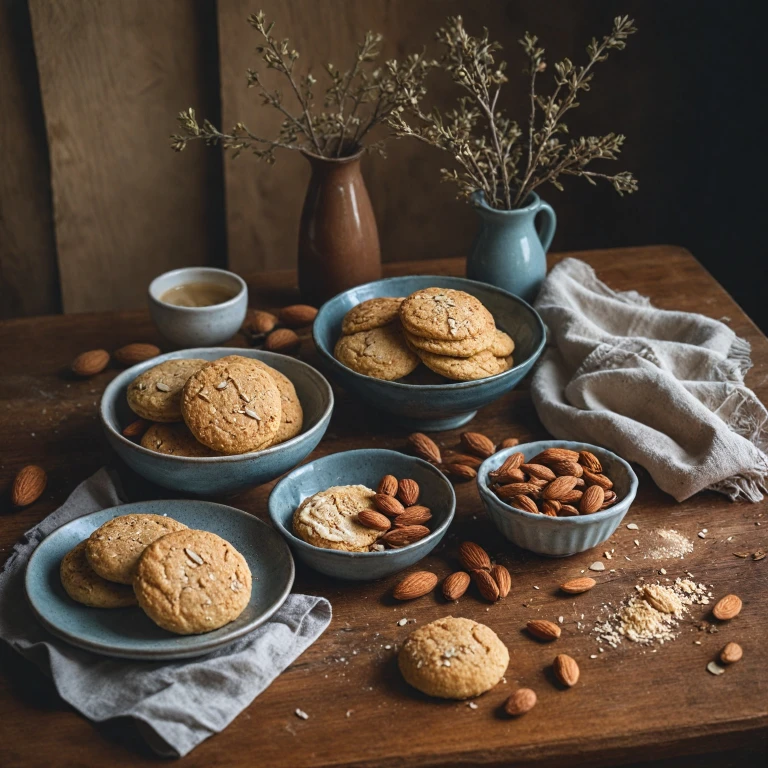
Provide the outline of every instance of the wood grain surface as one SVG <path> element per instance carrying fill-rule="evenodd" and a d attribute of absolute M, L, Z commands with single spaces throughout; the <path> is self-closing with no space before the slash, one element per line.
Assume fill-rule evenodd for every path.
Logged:
<path fill-rule="evenodd" d="M 457 518 L 443 545 L 420 565 L 443 577 L 455 569 L 457 544 L 467 538 L 478 542 L 511 570 L 513 586 L 509 598 L 490 606 L 471 591 L 454 606 L 435 594 L 407 604 L 395 604 L 390 595 L 396 577 L 369 584 L 343 584 L 299 567 L 295 591 L 324 595 L 333 603 L 334 617 L 328 631 L 222 733 L 206 741 L 179 764 L 185 767 L 222 768 L 232 766 L 415 768 L 446 766 L 573 765 L 746 766 L 764 764 L 768 731 L 768 652 L 764 637 L 768 607 L 768 561 L 734 558 L 733 551 L 768 549 L 767 504 L 732 504 L 719 494 L 703 493 L 680 505 L 657 489 L 644 471 L 639 470 L 640 492 L 624 523 L 637 522 L 638 532 L 621 527 L 607 543 L 592 551 L 564 559 L 547 559 L 519 550 L 502 540 L 485 516 L 473 484 L 457 485 Z M 72 380 L 65 368 L 78 352 L 99 346 L 112 350 L 127 342 L 156 340 L 146 313 L 122 312 L 0 322 L 0 357 L 5 360 L 0 392 L 0 488 L 6 490 L 16 470 L 29 461 L 49 470 L 50 484 L 43 498 L 29 509 L 12 511 L 2 489 L 0 548 L 4 559 L 22 533 L 59 506 L 75 486 L 104 463 L 107 456 L 96 413 L 99 398 L 114 369 L 86 381 Z M 117 721 L 94 727 L 61 701 L 43 675 L 3 645 L 0 654 L 0 763 L 6 768 L 97 765 L 124 766 L 157 763 L 130 722 Z M 463 703 L 430 700 L 405 686 L 396 669 L 395 650 L 414 627 L 449 614 L 466 616 L 490 625 L 510 648 L 511 660 L 504 683 L 478 699 L 475 711 Z M 580 253 L 614 289 L 637 289 L 661 308 L 695 311 L 723 320 L 752 344 L 754 364 L 746 380 L 764 402 L 768 399 L 768 341 L 715 281 L 682 248 L 658 247 Z M 693 608 L 676 641 L 646 650 L 630 643 L 603 652 L 589 631 L 605 602 L 618 603 L 640 579 L 673 578 L 690 572 L 718 597 L 733 591 L 745 600 L 741 616 L 729 623 L 716 623 L 706 607 Z M 405 450 L 407 436 L 391 419 L 377 415 L 339 390 L 329 432 L 313 457 L 365 445 Z M 544 438 L 525 383 L 479 413 L 470 426 L 498 441 L 512 435 L 523 441 Z M 682 560 L 656 561 L 644 558 L 653 529 L 674 528 L 694 542 L 694 551 Z M 292 300 L 295 275 L 287 272 L 258 277 L 252 284 L 253 305 L 275 307 Z M 556 591 L 560 583 L 579 574 L 598 558 L 607 565 L 593 591 L 566 598 Z M 559 651 L 572 655 L 581 666 L 581 681 L 565 692 L 553 683 L 548 667 Z M 505 718 L 499 709 L 508 695 L 519 686 L 534 687 L 540 703 L 518 721 Z M 563 636 L 552 646 L 531 641 L 522 629 L 529 618 L 556 619 L 563 615 Z M 706 671 L 706 665 L 732 639 L 744 647 L 744 659 L 717 678 Z M 462 273 L 461 260 L 390 264 L 388 273 Z M 226 500 L 264 519 L 270 484 Z M 132 500 L 166 494 L 121 469 Z M 457 446 L 457 431 L 436 436 L 442 448 Z M 307 337 L 300 356 L 312 363 L 317 358 Z M 297 706 L 310 715 L 306 722 L 293 715 Z M 610 562 L 601 553 L 614 550 Z"/>

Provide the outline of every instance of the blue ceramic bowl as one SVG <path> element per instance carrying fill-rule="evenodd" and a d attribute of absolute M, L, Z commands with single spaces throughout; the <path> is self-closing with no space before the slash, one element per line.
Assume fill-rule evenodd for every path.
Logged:
<path fill-rule="evenodd" d="M 544 323 L 534 309 L 522 299 L 495 287 L 463 278 L 440 276 L 409 276 L 390 278 L 362 285 L 337 295 L 322 306 L 314 322 L 313 333 L 316 346 L 331 375 L 342 386 L 374 407 L 393 414 L 410 429 L 425 431 L 447 430 L 461 426 L 473 418 L 478 409 L 492 402 L 516 386 L 532 367 L 544 348 L 546 336 Z M 503 373 L 477 381 L 455 382 L 445 379 L 433 384 L 414 384 L 401 381 L 385 381 L 353 372 L 334 358 L 333 349 L 341 333 L 342 320 L 350 309 L 363 301 L 373 298 L 407 296 L 416 291 L 428 287 L 440 287 L 461 290 L 476 296 L 494 316 L 498 327 L 512 336 L 515 342 L 514 367 Z"/>
<path fill-rule="evenodd" d="M 378 449 L 363 449 L 334 454 L 312 461 L 294 470 L 276 485 L 269 498 L 269 514 L 274 524 L 287 540 L 296 557 L 312 568 L 326 575 L 342 579 L 360 581 L 383 578 L 415 564 L 431 552 L 444 536 L 454 516 L 456 502 L 453 487 L 441 472 L 425 461 L 394 451 Z M 376 489 L 381 478 L 388 473 L 401 479 L 410 477 L 420 485 L 419 503 L 429 507 L 433 516 L 428 525 L 433 531 L 420 541 L 399 549 L 360 553 L 319 548 L 304 541 L 292 533 L 292 518 L 295 510 L 305 498 L 333 486 L 360 484 Z"/>
<path fill-rule="evenodd" d="M 477 481 L 480 497 L 491 520 L 503 535 L 510 541 L 523 548 L 543 555 L 556 556 L 567 556 L 588 550 L 602 543 L 612 535 L 623 519 L 636 496 L 638 480 L 630 465 L 611 451 L 592 445 L 569 441 L 550 440 L 528 443 L 497 452 L 483 462 L 478 470 Z M 545 449 L 553 447 L 565 448 L 577 451 L 586 450 L 592 452 L 599 458 L 605 473 L 614 482 L 614 490 L 620 501 L 607 509 L 590 515 L 559 518 L 530 513 L 513 507 L 498 498 L 489 487 L 488 474 L 501 466 L 508 456 L 519 451 L 529 460 Z"/>
<path fill-rule="evenodd" d="M 200 348 L 183 350 L 159 356 L 125 370 L 108 385 L 102 397 L 100 412 L 102 424 L 110 445 L 129 466 L 145 478 L 167 488 L 197 495 L 214 495 L 232 493 L 273 480 L 297 465 L 317 446 L 326 431 L 334 405 L 333 393 L 327 380 L 312 367 L 293 358 L 270 352 L 237 348 Z M 122 435 L 122 429 L 137 418 L 127 405 L 126 390 L 131 381 L 144 371 L 168 359 L 193 358 L 213 360 L 232 354 L 236 354 L 261 360 L 287 376 L 294 384 L 304 412 L 303 430 L 300 434 L 281 444 L 256 452 L 237 455 L 209 457 L 186 457 L 162 454 L 142 447 Z"/>

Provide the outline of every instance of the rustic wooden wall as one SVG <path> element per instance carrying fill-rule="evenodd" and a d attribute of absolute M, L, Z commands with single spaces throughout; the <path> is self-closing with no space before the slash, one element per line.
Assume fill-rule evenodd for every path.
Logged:
<path fill-rule="evenodd" d="M 568 54 L 578 60 L 588 39 L 607 30 L 614 14 L 633 14 L 640 30 L 626 49 L 601 68 L 572 125 L 574 132 L 623 132 L 629 136 L 622 163 L 640 178 L 640 193 L 622 200 L 613 191 L 570 180 L 564 192 L 544 191 L 560 218 L 555 249 L 602 247 L 667 241 L 689 247 L 752 314 L 768 326 L 760 281 L 743 279 L 764 247 L 760 228 L 752 223 L 762 215 L 761 196 L 750 194 L 752 181 L 761 178 L 762 137 L 747 115 L 759 86 L 760 70 L 752 60 L 760 45 L 761 16 L 749 0 L 679 0 L 675 3 L 645 3 L 640 0 L 549 1 L 503 0 L 205 0 L 0 0 L 0 317 L 142 305 L 147 281 L 164 269 L 190 264 L 228 265 L 241 273 L 294 265 L 298 223 L 309 168 L 300 156 L 282 154 L 271 168 L 246 155 L 234 160 L 197 144 L 177 156 L 167 145 L 177 111 L 190 106 L 226 127 L 240 118 L 267 131 L 278 120 L 245 85 L 245 68 L 258 64 L 256 35 L 245 19 L 260 6 L 301 52 L 301 64 L 318 72 L 327 59 L 342 66 L 367 28 L 385 33 L 384 56 L 400 56 L 428 42 L 446 15 L 461 12 L 473 32 L 487 25 L 504 46 L 512 77 L 502 104 L 516 115 L 525 97 L 517 40 L 526 28 L 540 35 L 552 59 Z M 461 254 L 468 246 L 476 224 L 471 209 L 454 200 L 454 189 L 437 182 L 445 157 L 411 141 L 390 142 L 387 159 L 366 157 L 364 171 L 378 219 L 385 260 Z M 431 80 L 430 101 L 446 107 L 455 93 L 442 76 Z"/>

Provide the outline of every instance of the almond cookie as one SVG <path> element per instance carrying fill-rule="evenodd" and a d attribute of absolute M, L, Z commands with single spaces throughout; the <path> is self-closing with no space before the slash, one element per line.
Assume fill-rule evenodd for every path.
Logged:
<path fill-rule="evenodd" d="M 182 420 L 180 405 L 182 389 L 190 376 L 206 365 L 207 361 L 199 359 L 173 359 L 160 364 L 139 375 L 129 386 L 127 392 L 127 400 L 130 407 L 137 415 L 148 420 L 158 422 L 177 422 Z"/>
<path fill-rule="evenodd" d="M 399 379 L 409 374 L 418 366 L 419 358 L 407 345 L 399 324 L 391 324 L 386 326 L 341 337 L 334 348 L 334 357 L 349 368 L 364 375 L 390 381 Z"/>
<path fill-rule="evenodd" d="M 86 541 L 83 541 L 63 557 L 60 567 L 60 579 L 65 590 L 72 599 L 89 607 L 102 608 L 118 608 L 136 605 L 137 603 L 133 589 L 129 586 L 108 581 L 97 575 L 88 562 L 86 555 Z"/>
<path fill-rule="evenodd" d="M 240 454 L 261 449 L 268 446 L 274 439 L 280 427 L 282 414 L 280 393 L 271 375 L 251 359 L 231 356 L 208 364 L 189 379 L 183 390 L 181 410 L 186 423 L 195 437 L 210 448 L 225 454 Z"/>
<path fill-rule="evenodd" d="M 431 339 L 416 336 L 405 330 L 405 336 L 409 346 L 418 354 L 419 350 L 439 355 L 463 358 L 468 358 L 484 350 L 496 345 L 496 328 L 492 329 L 478 336 L 455 341 L 447 341 Z"/>
<path fill-rule="evenodd" d="M 508 666 L 509 656 L 507 648 L 489 627 L 466 618 L 455 618 L 450 616 L 430 623 L 412 632 L 403 645 L 398 656 L 399 668 L 406 682 L 427 695 L 451 699 L 464 699 L 477 696 L 491 689 L 502 679 Z"/>
<path fill-rule="evenodd" d="M 436 355 L 419 350 L 418 354 L 423 363 L 433 371 L 449 379 L 461 381 L 477 380 L 498 374 L 505 371 L 510 367 L 507 359 L 494 356 L 490 351 L 486 349 L 468 358 L 461 358 Z"/>
<path fill-rule="evenodd" d="M 86 556 L 89 564 L 98 575 L 105 579 L 122 584 L 132 584 L 138 559 L 146 547 L 157 539 L 171 532 L 186 529 L 184 524 L 165 516 L 150 514 L 130 514 L 116 517 L 102 525 L 86 541 Z"/>
<path fill-rule="evenodd" d="M 429 288 L 415 292 L 405 299 L 401 305 L 399 313 L 400 319 L 405 329 L 412 334 L 423 338 L 446 341 L 457 341 L 481 336 L 490 332 L 495 326 L 492 315 L 477 298 L 465 292 L 451 289 Z"/>
<path fill-rule="evenodd" d="M 211 457 L 219 454 L 199 442 L 183 421 L 174 423 L 159 423 L 151 425 L 142 437 L 140 444 L 145 448 L 164 454 L 188 457 Z"/>
<path fill-rule="evenodd" d="M 510 356 L 514 350 L 515 346 L 513 339 L 503 331 L 496 329 L 493 336 L 493 340 L 491 344 L 488 348 L 491 353 L 496 357 L 505 358 Z"/>
<path fill-rule="evenodd" d="M 381 532 L 361 525 L 357 520 L 357 516 L 360 511 L 374 509 L 374 491 L 362 485 L 332 487 L 305 499 L 296 510 L 293 517 L 293 530 L 296 535 L 305 541 L 317 547 L 355 552 L 369 551 Z"/>
<path fill-rule="evenodd" d="M 350 309 L 345 316 L 342 323 L 342 335 L 349 335 L 359 332 L 385 326 L 397 320 L 400 306 L 404 298 L 381 297 L 367 300 Z"/>
<path fill-rule="evenodd" d="M 234 620 L 241 614 L 250 601 L 252 586 L 251 572 L 245 558 L 226 540 L 210 532 L 188 529 L 165 535 L 146 548 L 140 559 L 134 582 L 134 589 L 140 606 L 155 623 L 166 630 L 183 635 L 204 633 L 217 629 Z"/>

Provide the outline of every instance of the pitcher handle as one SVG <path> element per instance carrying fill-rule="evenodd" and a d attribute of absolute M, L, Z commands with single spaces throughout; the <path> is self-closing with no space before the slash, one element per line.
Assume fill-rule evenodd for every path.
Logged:
<path fill-rule="evenodd" d="M 553 208 L 545 202 L 541 201 L 536 215 L 542 214 L 541 224 L 537 233 L 545 253 L 547 253 L 552 242 L 556 229 L 557 218 Z"/>

